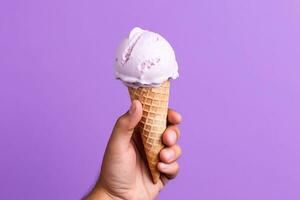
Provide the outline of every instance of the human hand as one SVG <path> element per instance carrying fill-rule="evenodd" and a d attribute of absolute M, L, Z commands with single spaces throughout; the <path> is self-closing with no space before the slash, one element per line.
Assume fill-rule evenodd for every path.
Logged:
<path fill-rule="evenodd" d="M 137 200 L 150 200 L 155 199 L 159 192 L 169 180 L 175 178 L 179 171 L 179 167 L 177 160 L 181 154 L 181 148 L 176 144 L 181 132 L 177 126 L 181 121 L 181 115 L 170 109 L 168 111 L 168 126 L 164 132 L 162 138 L 165 148 L 161 150 L 159 155 L 160 161 L 157 166 L 161 174 L 160 180 L 155 184 L 153 184 L 151 175 L 148 168 L 145 154 L 143 149 L 143 145 L 139 133 L 135 129 L 142 116 L 142 106 L 140 102 L 136 100 L 132 102 L 130 110 L 119 118 L 116 123 L 106 149 L 102 164 L 100 177 L 96 185 L 89 195 L 85 198 L 88 200 L 116 199 Z"/>

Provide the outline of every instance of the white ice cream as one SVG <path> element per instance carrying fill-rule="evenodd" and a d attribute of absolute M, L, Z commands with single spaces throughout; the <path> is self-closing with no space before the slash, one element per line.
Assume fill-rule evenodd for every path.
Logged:
<path fill-rule="evenodd" d="M 117 51 L 115 66 L 116 78 L 121 79 L 126 85 L 136 87 L 142 86 L 145 87 L 153 87 L 158 86 L 168 79 L 175 79 L 179 76 L 178 71 L 178 66 L 176 61 L 175 54 L 171 46 L 162 36 L 157 33 L 141 29 L 136 27 L 130 32 L 129 37 L 124 39 L 124 40 L 120 45 Z"/>

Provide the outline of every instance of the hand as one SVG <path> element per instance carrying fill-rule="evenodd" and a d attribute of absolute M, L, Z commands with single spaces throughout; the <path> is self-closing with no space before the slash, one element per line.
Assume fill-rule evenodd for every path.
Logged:
<path fill-rule="evenodd" d="M 116 123 L 106 149 L 103 161 L 99 180 L 93 190 L 85 199 L 115 199 L 138 200 L 150 200 L 155 199 L 159 192 L 169 180 L 175 178 L 178 173 L 179 167 L 177 160 L 181 154 L 181 149 L 176 143 L 179 137 L 180 132 L 177 126 L 175 126 L 181 122 L 181 116 L 176 112 L 170 109 L 168 111 L 168 124 L 169 124 L 162 137 L 163 142 L 166 146 L 161 151 L 159 156 L 161 161 L 158 165 L 158 168 L 161 173 L 161 177 L 157 184 L 153 184 L 151 175 L 149 171 L 144 153 L 140 134 L 134 130 L 142 116 L 142 106 L 140 102 L 136 100 L 132 102 L 130 110 L 119 118 Z"/>

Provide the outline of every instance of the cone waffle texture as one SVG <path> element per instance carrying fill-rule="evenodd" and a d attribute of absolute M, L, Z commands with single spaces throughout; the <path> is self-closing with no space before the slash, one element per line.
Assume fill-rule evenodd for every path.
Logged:
<path fill-rule="evenodd" d="M 135 100 L 139 100 L 141 102 L 143 109 L 143 113 L 142 118 L 138 125 L 139 131 L 140 131 L 149 168 L 152 175 L 153 181 L 155 184 L 159 180 L 160 174 L 157 168 L 157 165 L 159 161 L 159 152 L 164 146 L 162 142 L 162 135 L 166 128 L 167 122 L 168 102 L 169 100 L 170 82 L 166 81 L 159 87 L 148 88 L 144 87 L 135 88 L 129 87 L 128 88 L 131 99 L 131 101 Z"/>

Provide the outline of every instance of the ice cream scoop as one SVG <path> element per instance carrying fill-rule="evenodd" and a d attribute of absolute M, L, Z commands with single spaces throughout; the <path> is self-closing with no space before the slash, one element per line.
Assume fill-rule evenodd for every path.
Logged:
<path fill-rule="evenodd" d="M 175 54 L 173 49 L 166 39 L 164 39 L 160 34 L 156 33 L 136 27 L 137 28 L 132 29 L 128 37 L 124 39 L 118 48 L 116 53 L 115 72 L 116 78 L 121 79 L 127 86 L 136 87 L 155 87 L 160 85 L 167 80 L 171 79 L 175 79 L 179 76 L 178 71 L 178 65 L 176 61 Z"/>

